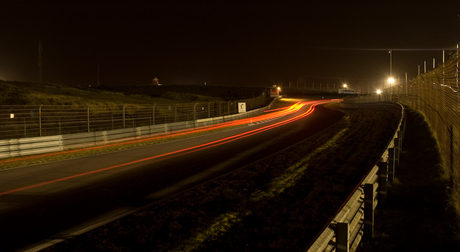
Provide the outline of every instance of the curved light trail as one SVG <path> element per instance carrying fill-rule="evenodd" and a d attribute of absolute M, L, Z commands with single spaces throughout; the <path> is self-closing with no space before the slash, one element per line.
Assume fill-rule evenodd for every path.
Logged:
<path fill-rule="evenodd" d="M 309 109 L 301 114 L 291 118 L 272 124 L 259 128 L 225 138 L 203 144 L 175 151 L 137 160 L 100 169 L 65 177 L 15 189 L 4 192 L 0 192 L 0 196 L 1 196 L 29 189 L 47 185 L 88 175 L 98 173 L 123 167 L 130 169 L 144 165 L 188 154 L 220 145 L 228 143 L 250 136 L 290 123 L 298 120 L 310 115 L 314 112 L 316 105 L 327 103 L 329 103 L 334 100 L 321 101 L 303 102 L 299 102 L 286 109 L 275 112 L 270 114 L 266 114 L 252 118 L 239 120 L 233 122 L 216 125 L 185 132 L 179 132 L 172 135 L 188 134 L 192 132 L 197 132 L 236 125 L 247 124 L 251 121 L 252 122 L 262 121 L 279 117 L 299 111 L 304 106 L 310 104 Z M 156 138 L 147 138 L 150 140 Z M 145 139 L 141 139 L 140 141 L 145 141 Z M 129 141 L 133 143 L 137 141 Z"/>

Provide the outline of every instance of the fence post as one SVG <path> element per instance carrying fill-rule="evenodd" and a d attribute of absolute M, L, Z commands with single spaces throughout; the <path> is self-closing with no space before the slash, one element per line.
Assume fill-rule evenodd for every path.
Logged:
<path fill-rule="evenodd" d="M 196 109 L 197 103 L 195 103 L 193 109 L 193 118 L 195 122 L 196 120 Z"/>
<path fill-rule="evenodd" d="M 91 105 L 89 105 L 87 109 L 87 128 L 89 133 L 90 131 L 90 120 L 89 122 L 90 118 L 89 113 Z"/>
<path fill-rule="evenodd" d="M 228 103 L 228 111 L 227 115 L 230 115 L 230 100 Z"/>
<path fill-rule="evenodd" d="M 364 185 L 364 194 L 365 198 L 364 207 L 364 236 L 368 239 L 372 239 L 374 235 L 374 184 L 370 184 L 368 183 Z"/>
<path fill-rule="evenodd" d="M 152 124 L 155 125 L 155 109 L 156 103 L 154 103 L 152 111 Z"/>
<path fill-rule="evenodd" d="M 348 252 L 349 250 L 349 224 L 347 223 L 337 223 L 336 228 L 336 251 L 339 252 Z"/>
<path fill-rule="evenodd" d="M 388 173 L 388 163 L 386 162 L 379 162 L 378 165 L 379 169 L 378 172 L 379 192 L 379 205 L 383 207 L 386 205 L 387 193 Z"/>
<path fill-rule="evenodd" d="M 39 108 L 39 136 L 42 136 L 42 110 L 41 110 L 43 105 L 43 103 Z"/>
<path fill-rule="evenodd" d="M 123 129 L 125 129 L 125 118 L 126 104 L 123 106 Z"/>
<path fill-rule="evenodd" d="M 174 119 L 175 117 L 174 122 L 177 122 L 177 108 L 178 104 L 176 104 L 175 107 L 175 111 L 174 114 L 175 116 Z"/>
<path fill-rule="evenodd" d="M 388 165 L 389 163 L 388 170 L 388 178 L 389 182 L 393 183 L 394 181 L 395 163 L 395 148 L 393 147 L 388 149 L 389 154 Z"/>
<path fill-rule="evenodd" d="M 219 104 L 219 116 L 222 116 L 222 111 L 221 107 L 222 101 L 220 101 Z"/>

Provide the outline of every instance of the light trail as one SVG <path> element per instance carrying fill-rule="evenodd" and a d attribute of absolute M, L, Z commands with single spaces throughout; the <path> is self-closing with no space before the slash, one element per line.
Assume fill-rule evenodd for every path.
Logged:
<path fill-rule="evenodd" d="M 188 135 L 197 133 L 229 127 L 258 122 L 268 120 L 287 115 L 293 113 L 297 112 L 301 107 L 299 107 L 299 102 L 287 108 L 282 108 L 283 110 L 275 113 L 271 113 L 254 117 L 249 119 L 240 119 L 235 121 L 229 122 L 225 122 L 214 125 L 200 127 L 192 130 L 189 129 L 176 131 L 172 133 L 167 134 L 163 133 L 159 134 L 153 136 L 145 137 L 141 139 L 131 140 L 119 142 L 97 146 L 57 152 L 16 158 L 3 160 L 0 160 L 0 164 L 5 163 L 20 161 L 31 159 L 47 157 L 60 155 L 92 150 L 104 148 L 143 142 L 162 139 L 175 137 L 184 135 Z"/>
<path fill-rule="evenodd" d="M 89 175 L 106 171 L 122 167 L 129 169 L 135 168 L 144 165 L 192 153 L 224 144 L 228 143 L 250 136 L 275 128 L 294 122 L 312 114 L 314 112 L 316 105 L 332 102 L 330 101 L 311 102 L 297 103 L 291 106 L 290 110 L 297 111 L 301 109 L 304 105 L 311 104 L 308 110 L 305 112 L 292 118 L 276 123 L 228 137 L 217 140 L 207 143 L 171 152 L 149 157 L 100 169 L 65 177 L 40 183 L 3 192 L 0 193 L 1 196 L 30 189 L 55 183 Z"/>

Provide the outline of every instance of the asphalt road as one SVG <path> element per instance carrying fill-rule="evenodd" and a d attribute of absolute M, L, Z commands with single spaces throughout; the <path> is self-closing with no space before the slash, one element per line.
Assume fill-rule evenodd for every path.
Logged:
<path fill-rule="evenodd" d="M 344 116 L 339 112 L 318 106 L 311 115 L 287 124 L 280 123 L 305 112 L 309 106 L 305 106 L 298 112 L 271 121 L 248 125 L 237 129 L 171 142 L 106 154 L 0 171 L 0 251 L 10 251 L 23 250 L 33 244 L 76 235 L 91 226 L 102 222 L 191 187 L 197 184 L 226 173 L 269 155 L 303 140 L 327 127 Z M 269 127 L 279 122 L 279 127 Z"/>

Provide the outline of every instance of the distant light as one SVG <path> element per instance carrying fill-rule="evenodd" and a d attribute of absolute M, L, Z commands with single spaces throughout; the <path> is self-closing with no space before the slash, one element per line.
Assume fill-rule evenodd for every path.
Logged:
<path fill-rule="evenodd" d="M 381 90 L 378 90 L 376 91 L 378 95 L 379 94 L 381 93 Z"/>
<path fill-rule="evenodd" d="M 394 83 L 394 79 L 393 78 L 389 78 L 388 81 L 390 84 Z"/>
<path fill-rule="evenodd" d="M 14 114 L 10 114 L 10 118 L 13 119 L 14 118 Z"/>
<path fill-rule="evenodd" d="M 281 88 L 279 87 L 276 89 L 281 90 Z"/>
<path fill-rule="evenodd" d="M 347 88 L 347 84 L 343 84 L 343 87 L 346 88 Z"/>

